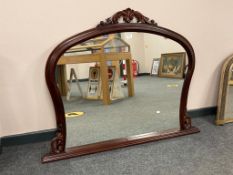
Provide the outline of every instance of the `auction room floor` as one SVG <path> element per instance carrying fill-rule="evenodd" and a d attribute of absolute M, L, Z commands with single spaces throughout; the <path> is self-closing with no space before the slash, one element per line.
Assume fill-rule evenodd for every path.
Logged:
<path fill-rule="evenodd" d="M 113 102 L 111 105 L 103 105 L 102 101 L 88 100 L 81 98 L 77 86 L 73 82 L 72 89 L 72 100 L 68 101 L 63 98 L 66 112 L 70 112 L 79 111 L 84 112 L 84 115 L 74 118 L 66 118 L 67 124 L 67 147 L 69 147 L 102 141 L 111 139 L 124 137 L 156 131 L 157 132 L 175 128 L 179 128 L 179 115 L 178 115 L 181 90 L 184 81 L 180 79 L 160 78 L 153 76 L 140 76 L 135 79 L 135 97 L 127 97 L 127 86 L 123 90 L 127 98 Z M 87 82 L 83 82 L 81 83 L 83 91 L 87 91 Z M 73 98 L 77 96 L 77 99 Z"/>
<path fill-rule="evenodd" d="M 232 175 L 233 171 L 232 167 L 233 163 L 233 123 L 230 123 L 224 126 L 218 126 L 214 125 L 215 115 L 211 115 L 207 116 L 199 116 L 199 118 L 193 118 L 192 121 L 193 125 L 199 128 L 201 132 L 196 134 L 165 140 L 138 145 L 125 148 L 108 151 L 70 159 L 46 164 L 41 164 L 41 157 L 49 152 L 50 141 L 44 142 L 27 144 L 16 146 L 3 147 L 2 155 L 0 153 L 0 174 L 3 175 L 83 175 L 189 175 Z"/>

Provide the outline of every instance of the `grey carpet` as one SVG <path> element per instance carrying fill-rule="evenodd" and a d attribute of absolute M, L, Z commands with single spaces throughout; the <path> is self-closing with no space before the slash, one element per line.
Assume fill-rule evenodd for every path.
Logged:
<path fill-rule="evenodd" d="M 47 164 L 41 164 L 40 159 L 43 154 L 47 153 L 49 143 L 47 142 L 23 145 L 19 146 L 4 147 L 2 156 L 0 154 L 0 174 L 3 175 L 82 175 L 189 175 L 232 175 L 233 171 L 232 167 L 233 163 L 233 123 L 222 126 L 216 126 L 213 124 L 215 116 L 207 116 L 205 117 L 193 119 L 193 124 L 201 129 L 201 133 L 182 137 L 139 145 L 90 155 Z"/>
<path fill-rule="evenodd" d="M 67 147 L 87 144 L 112 139 L 119 138 L 156 131 L 157 132 L 175 128 L 179 128 L 179 104 L 183 80 L 179 79 L 164 78 L 160 78 L 153 76 L 143 76 L 135 78 L 135 95 L 136 96 L 117 101 L 110 105 L 103 105 L 102 101 L 79 99 L 69 101 L 63 100 L 66 112 L 79 111 L 86 112 L 83 116 L 75 118 L 67 118 Z M 74 96 L 79 97 L 78 90 L 74 83 L 72 87 Z M 84 91 L 87 89 L 87 83 L 81 83 Z M 127 97 L 127 88 L 123 88 L 125 94 Z M 156 111 L 160 111 L 160 113 L 156 113 Z"/>

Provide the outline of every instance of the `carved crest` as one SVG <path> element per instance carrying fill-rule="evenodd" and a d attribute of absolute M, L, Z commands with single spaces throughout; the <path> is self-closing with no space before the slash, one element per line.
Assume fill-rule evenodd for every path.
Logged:
<path fill-rule="evenodd" d="M 105 21 L 101 21 L 98 27 L 107 25 L 112 24 L 116 24 L 120 23 L 121 18 L 122 19 L 124 23 L 133 23 L 135 19 L 136 20 L 135 23 L 149 24 L 150 25 L 157 26 L 157 22 L 156 24 L 154 20 L 151 20 L 147 17 L 141 14 L 140 12 L 132 10 L 133 9 L 127 8 L 126 10 L 120 11 L 116 13 L 111 17 L 107 18 Z"/>

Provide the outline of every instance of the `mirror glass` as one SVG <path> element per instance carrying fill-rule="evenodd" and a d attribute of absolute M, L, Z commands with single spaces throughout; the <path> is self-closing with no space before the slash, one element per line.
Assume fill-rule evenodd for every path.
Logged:
<path fill-rule="evenodd" d="M 233 103 L 233 66 L 232 64 L 229 70 L 229 74 L 227 86 L 226 95 L 226 101 L 225 105 L 224 118 L 225 121 L 232 121 L 233 119 L 233 111 L 232 107 Z"/>
<path fill-rule="evenodd" d="M 66 146 L 70 147 L 84 145 L 113 139 L 122 138 L 155 132 L 156 133 L 165 132 L 171 129 L 179 129 L 179 111 L 181 92 L 188 62 L 187 55 L 183 47 L 174 41 L 167 38 L 146 33 L 130 32 L 125 32 L 100 36 L 89 40 L 75 46 L 66 51 L 57 63 L 56 74 L 56 80 L 62 97 L 66 115 L 67 137 Z"/>

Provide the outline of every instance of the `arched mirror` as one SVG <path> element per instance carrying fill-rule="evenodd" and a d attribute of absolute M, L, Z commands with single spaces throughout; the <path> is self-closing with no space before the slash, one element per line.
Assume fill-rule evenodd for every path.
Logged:
<path fill-rule="evenodd" d="M 226 123 L 233 122 L 233 111 L 232 107 L 233 101 L 233 55 L 230 55 L 225 61 L 222 68 L 220 84 L 218 100 L 217 116 L 216 121 L 216 125 L 223 125 Z"/>
<path fill-rule="evenodd" d="M 47 162 L 69 158 L 147 142 L 195 133 L 200 131 L 191 125 L 191 120 L 187 115 L 187 109 L 186 109 L 189 86 L 194 69 L 195 57 L 191 44 L 182 36 L 170 30 L 158 26 L 154 21 L 131 9 L 126 9 L 115 14 L 104 22 L 102 22 L 95 28 L 83 32 L 67 39 L 57 46 L 51 54 L 48 59 L 46 70 L 46 79 L 53 101 L 56 114 L 57 126 L 57 133 L 55 138 L 51 142 L 51 152 L 43 157 L 42 162 Z"/>

